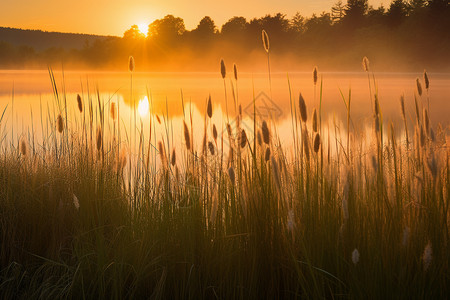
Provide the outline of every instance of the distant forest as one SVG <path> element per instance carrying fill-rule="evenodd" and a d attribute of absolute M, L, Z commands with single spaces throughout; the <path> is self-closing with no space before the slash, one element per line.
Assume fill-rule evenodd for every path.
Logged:
<path fill-rule="evenodd" d="M 366 55 L 380 70 L 419 70 L 425 68 L 438 71 L 450 71 L 450 0 L 393 0 L 388 7 L 381 6 L 376 8 L 369 5 L 368 0 L 349 0 L 345 2 L 338 1 L 327 11 L 307 17 L 298 12 L 290 19 L 281 13 L 248 20 L 243 17 L 233 17 L 219 29 L 210 17 L 205 16 L 194 30 L 186 30 L 183 19 L 170 14 L 149 24 L 147 37 L 134 25 L 124 33 L 123 37 L 106 37 L 31 31 L 26 34 L 20 31 L 13 32 L 9 29 L 0 29 L 0 68 L 45 68 L 49 65 L 55 68 L 91 69 L 126 70 L 129 55 L 134 55 L 137 71 L 212 71 L 217 69 L 218 61 L 222 58 L 231 63 L 235 62 L 249 71 L 263 70 L 265 53 L 262 47 L 261 33 L 264 28 L 270 39 L 270 51 L 274 68 L 286 71 L 309 69 L 313 65 L 319 65 L 322 69 L 347 71 L 360 69 L 361 58 Z"/>

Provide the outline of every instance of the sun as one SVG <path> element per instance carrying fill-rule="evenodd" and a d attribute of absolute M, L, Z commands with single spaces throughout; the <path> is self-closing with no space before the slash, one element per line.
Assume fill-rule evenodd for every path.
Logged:
<path fill-rule="evenodd" d="M 140 32 L 145 36 L 147 36 L 148 28 L 148 24 L 144 23 L 141 23 L 137 25 Z"/>
<path fill-rule="evenodd" d="M 149 102 L 147 96 L 144 97 L 144 98 L 139 101 L 138 107 L 138 111 L 141 117 L 143 118 L 148 115 L 149 109 Z"/>

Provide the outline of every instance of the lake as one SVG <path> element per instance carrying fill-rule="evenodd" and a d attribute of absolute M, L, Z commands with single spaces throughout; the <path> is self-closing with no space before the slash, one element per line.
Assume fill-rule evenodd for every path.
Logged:
<path fill-rule="evenodd" d="M 134 122 L 133 109 L 136 109 L 136 129 L 148 132 L 150 124 L 150 111 L 157 115 L 162 123 L 152 122 L 156 125 L 152 130 L 156 136 L 156 140 L 170 136 L 171 143 L 175 145 L 182 140 L 182 119 L 189 119 L 191 110 L 193 117 L 193 130 L 198 146 L 202 141 L 207 99 L 211 94 L 213 113 L 212 123 L 216 124 L 219 133 L 225 132 L 224 127 L 228 119 L 232 125 L 240 104 L 244 115 L 244 129 L 252 131 L 253 101 L 255 97 L 257 114 L 277 124 L 281 144 L 289 146 L 292 139 L 291 98 L 298 109 L 299 93 L 302 93 L 307 105 L 309 121 L 314 107 L 319 108 L 320 83 L 322 79 L 322 102 L 323 120 L 330 128 L 333 124 L 342 125 L 340 130 L 346 132 L 346 108 L 342 96 L 347 100 L 351 89 L 351 114 L 353 131 L 360 133 L 371 129 L 372 119 L 372 107 L 367 73 L 319 73 L 319 82 L 314 86 L 311 72 L 293 73 L 272 73 L 270 82 L 267 74 L 239 73 L 237 83 L 231 73 L 225 80 L 226 96 L 224 89 L 224 81 L 219 73 L 135 73 L 123 72 L 55 71 L 54 76 L 61 103 L 59 109 L 52 90 L 52 85 L 48 71 L 0 71 L 0 106 L 1 112 L 6 108 L 4 119 L 1 124 L 2 136 L 9 140 L 13 130 L 16 140 L 18 135 L 33 133 L 40 137 L 44 128 L 40 120 L 57 115 L 59 110 L 65 111 L 63 103 L 67 103 L 67 109 L 69 124 L 77 124 L 81 119 L 78 114 L 76 97 L 79 93 L 85 105 L 92 99 L 94 110 L 97 110 L 97 91 L 106 111 L 112 102 L 117 103 L 123 129 L 128 131 L 130 124 Z M 415 118 L 414 94 L 417 94 L 416 77 L 422 82 L 423 96 L 418 98 L 420 106 L 427 107 L 429 102 L 431 123 L 435 125 L 440 121 L 445 129 L 449 124 L 450 104 L 450 74 L 429 73 L 430 89 L 426 90 L 423 81 L 423 73 L 375 73 L 375 80 L 384 122 L 397 124 L 402 128 L 399 96 L 404 95 L 408 121 L 412 128 Z M 371 89 L 375 88 L 371 77 Z M 108 122 L 108 128 L 113 127 Z"/>

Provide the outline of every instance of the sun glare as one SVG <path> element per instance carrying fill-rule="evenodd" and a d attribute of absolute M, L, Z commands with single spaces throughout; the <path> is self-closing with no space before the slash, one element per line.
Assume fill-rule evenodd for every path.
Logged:
<path fill-rule="evenodd" d="M 147 36 L 148 28 L 148 24 L 144 23 L 141 23 L 137 25 L 139 30 L 143 35 L 144 33 L 144 36 Z"/>
<path fill-rule="evenodd" d="M 148 115 L 149 109 L 149 104 L 147 96 L 144 97 L 144 98 L 139 101 L 138 107 L 138 111 L 141 117 L 143 118 Z"/>

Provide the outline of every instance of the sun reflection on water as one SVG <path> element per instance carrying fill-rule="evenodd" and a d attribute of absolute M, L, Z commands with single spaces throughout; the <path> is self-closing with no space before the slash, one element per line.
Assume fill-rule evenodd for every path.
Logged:
<path fill-rule="evenodd" d="M 138 111 L 141 117 L 143 118 L 147 116 L 149 111 L 149 104 L 148 97 L 146 96 L 140 100 L 138 106 Z"/>

